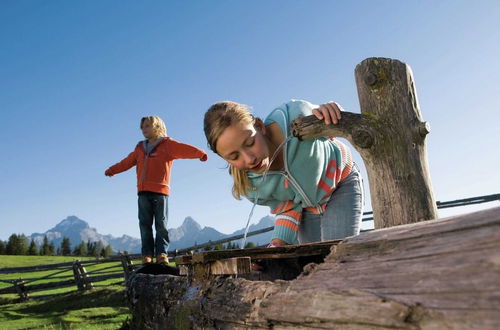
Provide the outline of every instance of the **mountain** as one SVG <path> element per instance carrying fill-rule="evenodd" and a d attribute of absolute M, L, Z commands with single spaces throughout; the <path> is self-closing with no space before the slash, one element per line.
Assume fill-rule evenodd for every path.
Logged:
<path fill-rule="evenodd" d="M 61 244 L 63 237 L 68 237 L 73 247 L 77 246 L 81 241 L 85 242 L 89 241 L 94 242 L 101 241 L 105 246 L 109 244 L 116 251 L 127 251 L 130 253 L 140 253 L 141 245 L 140 239 L 126 235 L 118 237 L 100 234 L 96 229 L 89 226 L 87 222 L 75 216 L 69 216 L 54 227 L 43 233 L 34 233 L 29 237 L 34 240 L 37 245 L 42 245 L 45 235 L 57 248 Z M 170 250 L 181 249 L 210 241 L 214 241 L 238 234 L 243 234 L 244 228 L 228 235 L 222 233 L 211 227 L 202 227 L 192 218 L 187 216 L 179 228 L 169 228 Z M 262 245 L 268 243 L 271 238 L 271 231 L 258 235 L 247 238 L 247 242 L 253 242 L 258 245 Z M 249 232 L 271 226 L 273 225 L 273 218 L 267 215 L 256 224 L 249 227 Z"/>

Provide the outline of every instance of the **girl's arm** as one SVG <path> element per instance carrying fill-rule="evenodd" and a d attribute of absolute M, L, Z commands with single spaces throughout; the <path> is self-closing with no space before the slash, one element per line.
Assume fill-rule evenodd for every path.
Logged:
<path fill-rule="evenodd" d="M 298 233 L 300 222 L 302 218 L 302 207 L 290 200 L 283 202 L 275 201 L 271 203 L 271 213 L 276 214 L 274 230 L 270 246 L 280 246 L 288 244 L 298 244 Z"/>
<path fill-rule="evenodd" d="M 202 161 L 206 161 L 208 159 L 208 155 L 202 150 L 191 145 L 182 143 L 170 138 L 168 146 L 168 151 L 172 159 L 194 159 L 198 158 Z"/>
<path fill-rule="evenodd" d="M 105 175 L 110 177 L 114 175 L 125 171 L 136 165 L 137 162 L 135 149 L 133 152 L 132 152 L 125 158 L 121 161 L 110 167 L 105 171 Z"/>

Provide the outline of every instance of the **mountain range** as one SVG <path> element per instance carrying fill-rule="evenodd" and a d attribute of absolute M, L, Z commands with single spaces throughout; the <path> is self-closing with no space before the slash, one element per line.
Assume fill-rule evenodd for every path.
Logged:
<path fill-rule="evenodd" d="M 48 230 L 44 233 L 33 233 L 29 238 L 34 240 L 37 245 L 42 245 L 44 237 L 47 236 L 48 240 L 53 243 L 56 247 L 60 245 L 64 237 L 68 237 L 73 248 L 82 242 L 94 242 L 101 241 L 105 246 L 109 244 L 116 251 L 127 251 L 130 253 L 140 253 L 141 245 L 141 239 L 126 235 L 119 237 L 101 234 L 94 228 L 90 227 L 87 222 L 75 216 L 69 216 L 61 221 L 54 227 Z M 181 249 L 186 248 L 194 245 L 217 240 L 234 235 L 243 234 L 244 229 L 238 230 L 230 234 L 224 234 L 211 227 L 203 227 L 192 218 L 187 216 L 180 227 L 169 229 L 170 246 L 168 250 Z M 275 222 L 271 216 L 267 216 L 260 219 L 258 223 L 250 226 L 249 232 L 260 229 L 272 226 Z M 262 245 L 268 243 L 271 239 L 272 232 L 267 232 L 246 239 L 258 245 Z"/>

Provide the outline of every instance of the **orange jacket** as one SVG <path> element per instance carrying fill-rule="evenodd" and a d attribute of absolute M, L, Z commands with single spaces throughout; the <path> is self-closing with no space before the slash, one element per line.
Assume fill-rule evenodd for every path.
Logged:
<path fill-rule="evenodd" d="M 145 145 L 145 141 L 140 141 L 132 152 L 128 156 L 118 163 L 108 168 L 105 173 L 107 175 L 114 175 L 125 171 L 136 166 L 138 192 L 145 191 L 149 191 L 169 195 L 171 167 L 175 159 L 194 159 L 198 158 L 202 161 L 206 161 L 208 158 L 207 154 L 202 150 L 190 145 L 181 143 L 169 137 L 165 137 L 157 143 L 155 147 L 147 155 Z"/>

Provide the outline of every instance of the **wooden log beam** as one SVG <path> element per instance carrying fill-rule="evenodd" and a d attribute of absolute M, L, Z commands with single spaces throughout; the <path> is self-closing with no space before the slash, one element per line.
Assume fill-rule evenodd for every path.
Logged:
<path fill-rule="evenodd" d="M 375 228 L 382 228 L 437 218 L 437 210 L 430 179 L 425 146 L 425 137 L 430 131 L 430 125 L 423 121 L 418 102 L 411 67 L 397 60 L 382 58 L 369 58 L 360 63 L 355 70 L 356 81 L 361 110 L 361 114 L 345 112 L 337 125 L 326 125 L 312 116 L 297 119 L 292 125 L 293 134 L 303 140 L 323 136 L 334 136 L 346 138 L 353 145 L 363 158 L 368 174 Z"/>
<path fill-rule="evenodd" d="M 309 265 L 299 277 L 290 281 L 251 281 L 240 278 L 216 277 L 201 283 L 191 283 L 188 277 L 163 275 L 155 276 L 140 274 L 133 275 L 127 283 L 127 295 L 132 314 L 132 328 L 153 329 L 227 328 L 234 329 L 302 329 L 314 328 L 339 329 L 500 329 L 500 225 L 500 207 L 451 218 L 416 223 L 362 233 L 333 246 L 331 253 L 322 264 Z"/>

